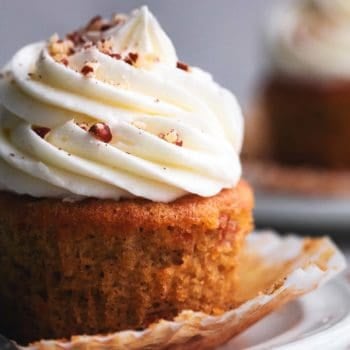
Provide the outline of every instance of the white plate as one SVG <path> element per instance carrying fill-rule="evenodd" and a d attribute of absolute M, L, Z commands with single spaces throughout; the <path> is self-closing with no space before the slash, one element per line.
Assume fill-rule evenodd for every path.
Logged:
<path fill-rule="evenodd" d="M 306 229 L 312 229 L 333 230 L 343 230 L 350 229 L 350 200 L 342 199 L 310 198 L 298 196 L 277 195 L 257 193 L 256 198 L 255 218 L 258 225 L 268 227 L 283 227 L 291 230 Z"/>
<path fill-rule="evenodd" d="M 350 349 L 350 285 L 343 276 L 310 294 L 294 302 L 288 304 L 279 311 L 272 314 L 255 325 L 225 346 L 220 350 L 278 350 L 301 350 L 312 349 L 341 350 Z"/>

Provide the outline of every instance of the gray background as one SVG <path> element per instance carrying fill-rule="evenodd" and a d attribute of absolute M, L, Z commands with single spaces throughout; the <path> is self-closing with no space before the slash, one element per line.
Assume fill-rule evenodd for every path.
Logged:
<path fill-rule="evenodd" d="M 94 15 L 99 14 L 108 16 L 116 12 L 128 12 L 135 7 L 147 4 L 157 17 L 173 41 L 177 49 L 178 55 L 183 61 L 199 66 L 211 72 L 219 82 L 234 91 L 244 105 L 248 102 L 255 84 L 265 63 L 265 58 L 262 52 L 263 25 L 272 6 L 285 0 L 147 0 L 54 0 L 0 0 L 0 41 L 1 45 L 0 64 L 6 63 L 17 49 L 28 43 L 44 39 L 56 32 L 63 34 L 72 30 L 83 24 Z"/>

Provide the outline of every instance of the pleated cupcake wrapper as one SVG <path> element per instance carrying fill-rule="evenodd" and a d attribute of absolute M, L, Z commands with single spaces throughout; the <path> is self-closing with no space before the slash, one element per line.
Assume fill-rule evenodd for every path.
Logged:
<path fill-rule="evenodd" d="M 237 292 L 237 297 L 241 301 L 240 306 L 220 316 L 210 316 L 200 312 L 184 311 L 172 321 L 161 320 L 142 331 L 124 331 L 104 336 L 99 335 L 89 336 L 73 336 L 69 341 L 57 340 L 43 340 L 26 347 L 19 347 L 24 350 L 56 350 L 141 349 L 211 349 L 225 343 L 254 323 L 289 301 L 313 290 L 326 282 L 335 276 L 345 268 L 346 264 L 344 257 L 329 238 L 313 239 L 303 239 L 296 236 L 281 237 L 272 232 L 252 233 L 248 238 L 246 246 L 240 258 L 240 288 Z"/>

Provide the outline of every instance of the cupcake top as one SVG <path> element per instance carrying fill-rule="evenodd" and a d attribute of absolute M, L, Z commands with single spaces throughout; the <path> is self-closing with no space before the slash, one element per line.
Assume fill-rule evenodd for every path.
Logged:
<path fill-rule="evenodd" d="M 269 28 L 269 45 L 273 67 L 280 71 L 289 75 L 315 79 L 350 79 L 350 0 L 297 0 L 273 13 L 271 24 Z"/>
<path fill-rule="evenodd" d="M 161 202 L 168 202 L 190 193 L 205 197 L 215 195 L 223 189 L 235 186 L 241 177 L 240 154 L 243 132 L 243 123 L 241 111 L 234 96 L 214 82 L 208 73 L 179 61 L 172 43 L 155 18 L 145 6 L 132 12 L 130 16 L 116 15 L 109 21 L 96 16 L 83 28 L 61 39 L 55 34 L 49 41 L 32 44 L 21 49 L 4 69 L 0 81 L 0 99 L 2 106 L 0 122 L 0 189 L 38 197 L 50 197 L 70 199 L 89 197 L 118 199 L 132 197 L 140 197 Z"/>

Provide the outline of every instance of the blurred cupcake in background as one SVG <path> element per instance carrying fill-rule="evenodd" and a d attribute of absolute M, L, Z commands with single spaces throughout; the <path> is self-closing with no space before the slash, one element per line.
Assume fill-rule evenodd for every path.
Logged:
<path fill-rule="evenodd" d="M 248 173 L 261 185 L 267 188 L 296 192 L 349 194 L 350 183 L 348 173 L 350 166 L 350 3 L 346 0 L 303 0 L 291 2 L 274 11 L 268 27 L 267 48 L 270 67 L 260 88 L 257 103 L 251 111 L 251 116 L 247 129 L 247 141 L 245 149 L 246 156 L 250 159 L 261 160 L 248 166 Z"/>

